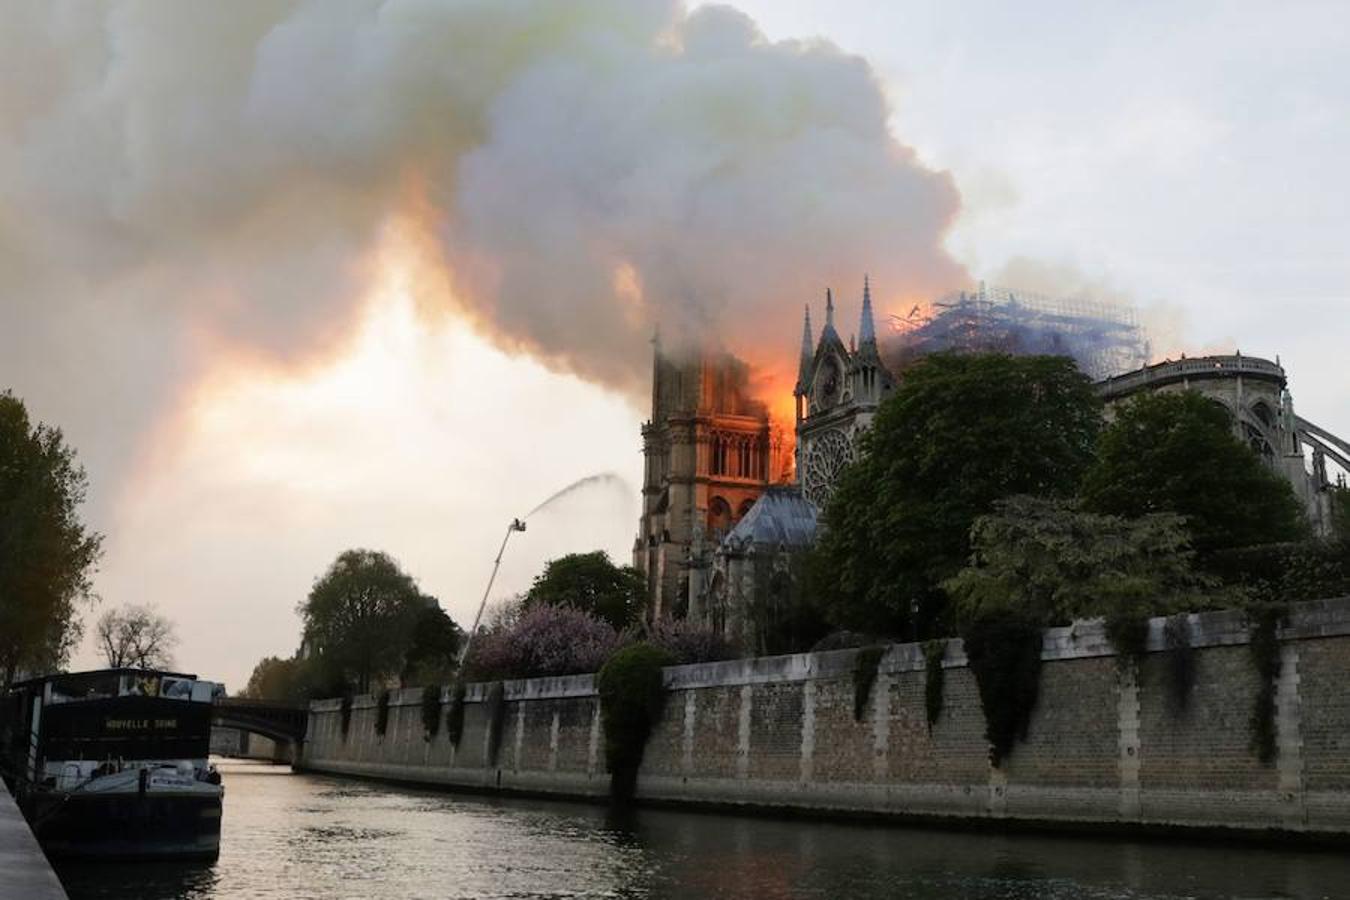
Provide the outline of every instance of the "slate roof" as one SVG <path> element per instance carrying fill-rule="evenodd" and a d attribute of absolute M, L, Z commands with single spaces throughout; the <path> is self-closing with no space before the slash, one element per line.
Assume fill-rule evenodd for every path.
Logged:
<path fill-rule="evenodd" d="M 768 544 L 798 547 L 808 546 L 814 541 L 817 528 L 817 509 L 803 495 L 797 486 L 776 485 L 768 488 L 729 533 L 723 543 L 735 547 L 744 547 L 750 544 Z"/>

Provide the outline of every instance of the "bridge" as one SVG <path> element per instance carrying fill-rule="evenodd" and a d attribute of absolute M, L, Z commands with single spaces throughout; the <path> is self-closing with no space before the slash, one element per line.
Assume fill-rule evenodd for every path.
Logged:
<path fill-rule="evenodd" d="M 308 722 L 308 704 L 274 700 L 222 697 L 214 701 L 211 722 L 214 727 L 230 728 L 268 738 L 277 745 L 277 758 L 294 762 L 298 760 L 301 746 L 305 739 Z"/>

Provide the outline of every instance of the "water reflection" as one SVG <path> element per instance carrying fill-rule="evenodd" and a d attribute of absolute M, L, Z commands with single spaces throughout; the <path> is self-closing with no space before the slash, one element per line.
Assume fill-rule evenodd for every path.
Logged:
<path fill-rule="evenodd" d="M 600 807 L 532 801 L 500 801 L 300 775 L 272 766 L 228 763 L 223 766 L 227 789 L 221 859 L 213 865 L 68 865 L 59 870 L 72 899 L 285 898 L 602 898 L 803 900 L 807 898 L 913 898 L 917 900 L 1172 900 L 1176 898 L 1350 898 L 1350 862 L 1336 854 L 1214 846 L 992 835 L 745 818 L 652 810 L 618 813 Z"/>

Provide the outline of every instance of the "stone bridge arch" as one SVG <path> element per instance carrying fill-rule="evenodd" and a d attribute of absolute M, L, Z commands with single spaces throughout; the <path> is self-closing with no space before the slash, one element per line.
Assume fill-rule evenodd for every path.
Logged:
<path fill-rule="evenodd" d="M 277 749 L 274 758 L 277 762 L 299 763 L 308 723 L 308 709 L 306 704 L 241 698 L 219 698 L 213 705 L 211 723 L 213 727 L 232 728 L 248 734 L 261 736 L 273 741 Z"/>

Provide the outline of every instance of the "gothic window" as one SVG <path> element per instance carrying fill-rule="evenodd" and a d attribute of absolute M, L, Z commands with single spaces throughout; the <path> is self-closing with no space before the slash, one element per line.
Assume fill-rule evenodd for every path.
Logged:
<path fill-rule="evenodd" d="M 720 435 L 715 435 L 713 440 L 712 451 L 712 474 L 718 475 L 727 474 L 727 439 Z"/>
<path fill-rule="evenodd" d="M 739 508 L 737 518 L 743 518 L 750 510 L 753 506 L 755 501 L 751 499 L 746 499 L 741 504 Z"/>
<path fill-rule="evenodd" d="M 751 449 L 748 442 L 742 438 L 738 444 L 739 468 L 738 474 L 742 477 L 752 477 L 751 462 Z"/>
<path fill-rule="evenodd" d="M 709 528 L 714 537 L 719 540 L 731 528 L 731 510 L 727 501 L 721 497 L 714 497 L 709 504 L 708 519 Z"/>
<path fill-rule="evenodd" d="M 803 461 L 802 485 L 806 497 L 820 509 L 825 507 L 834 487 L 838 474 L 853 458 L 853 445 L 843 431 L 830 430 L 811 439 Z"/>
<path fill-rule="evenodd" d="M 1268 463 L 1274 462 L 1274 451 L 1264 434 L 1256 427 L 1248 422 L 1242 422 L 1242 428 L 1245 439 L 1252 449 Z"/>

